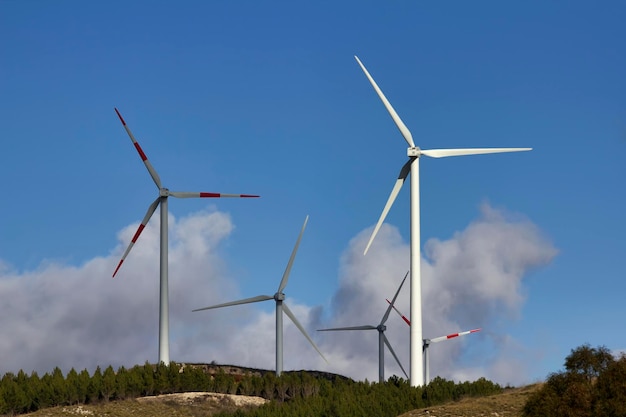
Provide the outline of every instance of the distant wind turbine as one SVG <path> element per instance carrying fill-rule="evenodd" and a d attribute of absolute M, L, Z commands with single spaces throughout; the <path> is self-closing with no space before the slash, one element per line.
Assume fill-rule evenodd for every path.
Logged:
<path fill-rule="evenodd" d="M 159 318 L 159 361 L 169 365 L 169 314 L 168 309 L 169 305 L 168 298 L 168 197 L 187 198 L 213 198 L 226 197 L 249 198 L 259 196 L 243 194 L 226 194 L 207 192 L 175 192 L 163 187 L 159 176 L 133 135 L 119 111 L 114 108 L 121 122 L 159 191 L 159 195 L 149 207 L 147 212 L 113 273 L 114 278 L 115 276 L 153 214 L 156 210 L 157 206 L 161 205 L 160 216 L 160 295 Z"/>
<path fill-rule="evenodd" d="M 289 276 L 299 245 L 307 224 L 309 218 L 307 215 L 285 270 L 277 291 L 273 296 L 263 295 L 226 303 L 206 307 L 193 310 L 193 312 L 230 306 L 265 301 L 274 299 L 276 303 L 276 375 L 280 376 L 283 371 L 283 311 L 291 321 L 292 321 L 323 359 L 327 362 L 325 357 L 289 308 L 284 302 L 285 298 L 283 291 L 287 284 Z"/>
<path fill-rule="evenodd" d="M 422 363 L 419 359 L 419 347 L 422 341 L 421 281 L 420 262 L 420 218 L 419 195 L 419 160 L 422 155 L 437 158 L 455 156 L 524 151 L 532 150 L 529 148 L 486 148 L 464 149 L 443 149 L 423 150 L 415 145 L 411 133 L 394 109 L 360 60 L 355 55 L 355 58 L 392 118 L 408 145 L 407 154 L 409 159 L 403 166 L 385 206 L 366 247 L 364 254 L 367 252 L 409 173 L 411 173 L 410 202 L 410 212 L 411 216 L 410 227 L 410 250 L 411 256 L 410 263 L 411 281 L 410 290 L 411 314 L 414 324 L 411 328 L 410 335 L 410 374 L 411 386 L 419 386 L 424 385 Z"/>
<path fill-rule="evenodd" d="M 407 374 L 390 344 L 384 333 L 386 329 L 385 324 L 389 316 L 393 304 L 391 302 L 390 305 L 385 312 L 380 323 L 376 326 L 372 325 L 368 325 L 344 327 L 324 329 L 320 329 L 317 331 L 336 331 L 359 330 L 377 330 L 379 334 L 379 382 L 384 383 L 384 345 L 386 345 L 400 367 L 406 377 L 408 378 Z M 407 272 L 393 298 L 394 303 L 409 273 Z"/>
<path fill-rule="evenodd" d="M 423 351 L 424 373 L 424 380 L 427 385 L 430 381 L 429 368 L 429 363 L 428 350 L 431 343 L 435 343 L 439 342 L 453 338 L 466 335 L 472 333 L 476 333 L 482 330 L 479 328 L 457 333 L 455 333 L 430 339 L 423 339 L 423 345 L 422 349 Z M 386 300 L 410 327 L 411 322 L 396 308 L 394 304 L 387 299 Z"/>

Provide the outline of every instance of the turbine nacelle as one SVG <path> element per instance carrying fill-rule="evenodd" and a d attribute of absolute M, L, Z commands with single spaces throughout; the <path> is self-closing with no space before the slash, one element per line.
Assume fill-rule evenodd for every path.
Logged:
<path fill-rule="evenodd" d="M 411 158 L 418 158 L 422 155 L 421 150 L 419 147 L 411 147 L 407 148 L 407 156 Z"/>

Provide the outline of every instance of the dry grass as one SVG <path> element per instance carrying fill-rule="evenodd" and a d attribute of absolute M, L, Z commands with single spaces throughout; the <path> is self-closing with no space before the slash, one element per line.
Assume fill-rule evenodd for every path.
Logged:
<path fill-rule="evenodd" d="M 519 388 L 507 389 L 501 394 L 494 395 L 476 398 L 466 398 L 459 401 L 429 408 L 414 410 L 403 414 L 398 417 L 421 417 L 425 416 L 432 417 L 521 417 L 523 407 L 527 400 L 530 394 L 540 388 L 541 384 L 537 384 Z"/>
<path fill-rule="evenodd" d="M 26 415 L 36 417 L 62 417 L 74 416 L 97 417 L 145 417 L 164 417 L 168 416 L 179 417 L 203 417 L 212 415 L 218 412 L 233 412 L 238 409 L 246 409 L 264 404 L 268 400 L 258 397 L 252 397 L 200 392 L 198 393 L 191 393 L 173 394 L 111 402 L 94 405 L 80 405 L 49 408 Z"/>

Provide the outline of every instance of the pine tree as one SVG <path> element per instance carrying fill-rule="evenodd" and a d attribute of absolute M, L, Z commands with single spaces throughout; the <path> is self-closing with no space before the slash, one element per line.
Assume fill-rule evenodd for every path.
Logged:
<path fill-rule="evenodd" d="M 146 361 L 143 367 L 142 372 L 143 386 L 142 395 L 147 396 L 153 395 L 155 389 L 154 372 L 154 368 Z"/>
<path fill-rule="evenodd" d="M 68 392 L 66 382 L 62 372 L 59 367 L 55 367 L 52 373 L 51 378 L 51 385 L 53 396 L 53 405 L 65 405 L 69 404 L 68 397 Z"/>
<path fill-rule="evenodd" d="M 121 366 L 118 370 L 115 376 L 115 398 L 120 400 L 128 398 L 129 373 L 125 367 Z"/>
<path fill-rule="evenodd" d="M 102 376 L 102 380 L 101 391 L 102 397 L 107 403 L 114 396 L 116 384 L 116 376 L 114 370 L 110 364 L 105 370 Z"/>
<path fill-rule="evenodd" d="M 101 390 L 102 392 L 102 372 L 100 367 L 98 366 L 94 372 L 92 376 L 88 387 L 87 398 L 87 403 L 96 403 L 100 401 L 102 397 Z"/>
<path fill-rule="evenodd" d="M 91 378 L 88 371 L 84 369 L 78 374 L 77 385 L 77 390 L 78 402 L 81 404 L 86 404 L 87 400 Z"/>
<path fill-rule="evenodd" d="M 66 377 L 66 381 L 67 399 L 70 405 L 76 404 L 80 402 L 79 394 L 78 389 L 79 391 L 79 377 L 77 372 L 72 368 L 68 373 Z"/>

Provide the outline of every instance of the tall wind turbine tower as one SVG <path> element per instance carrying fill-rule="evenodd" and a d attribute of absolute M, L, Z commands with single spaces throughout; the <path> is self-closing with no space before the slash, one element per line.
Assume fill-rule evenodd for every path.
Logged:
<path fill-rule="evenodd" d="M 169 365 L 169 311 L 168 288 L 168 197 L 187 198 L 215 198 L 226 197 L 249 198 L 259 196 L 243 194 L 226 194 L 207 192 L 175 192 L 163 187 L 159 176 L 148 159 L 118 110 L 114 108 L 122 124 L 159 191 L 159 195 L 150 206 L 139 227 L 113 273 L 114 278 L 124 261 L 158 206 L 160 205 L 160 286 L 159 321 L 159 361 Z"/>
<path fill-rule="evenodd" d="M 276 375 L 279 376 L 283 373 L 283 313 L 292 321 L 312 346 L 327 363 L 327 361 L 323 354 L 308 334 L 304 328 L 284 301 L 286 296 L 283 291 L 287 285 L 291 269 L 294 261 L 304 232 L 308 221 L 309 216 L 307 215 L 293 249 L 286 268 L 284 272 L 277 291 L 273 296 L 267 295 L 260 295 L 253 297 L 192 310 L 194 312 L 230 306 L 273 300 L 275 301 L 275 322 L 276 348 L 275 352 L 276 356 Z"/>
<path fill-rule="evenodd" d="M 366 325 L 343 327 L 336 328 L 318 329 L 318 331 L 335 331 L 358 330 L 377 330 L 379 334 L 379 382 L 384 383 L 384 345 L 386 345 L 389 350 L 406 377 L 409 378 L 391 345 L 384 333 L 387 329 L 385 324 L 389 316 L 392 307 L 409 273 L 408 270 L 390 303 L 389 301 L 389 306 L 385 312 L 380 322 L 377 326 L 371 325 Z"/>
<path fill-rule="evenodd" d="M 437 158 L 455 156 L 524 151 L 532 150 L 529 148 L 485 148 L 463 149 L 443 149 L 423 150 L 416 146 L 410 132 L 358 57 L 355 58 L 387 110 L 408 145 L 407 154 L 409 159 L 403 166 L 385 206 L 366 247 L 365 252 L 366 254 L 409 173 L 411 174 L 410 200 L 410 270 L 411 274 L 410 289 L 410 313 L 412 324 L 410 332 L 410 376 L 411 386 L 424 386 L 423 367 L 421 358 L 422 338 L 421 280 L 420 261 L 420 216 L 419 193 L 419 160 L 422 155 Z"/>

